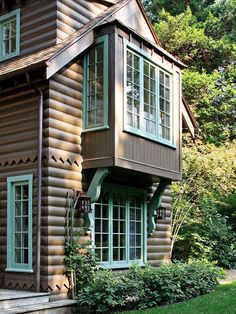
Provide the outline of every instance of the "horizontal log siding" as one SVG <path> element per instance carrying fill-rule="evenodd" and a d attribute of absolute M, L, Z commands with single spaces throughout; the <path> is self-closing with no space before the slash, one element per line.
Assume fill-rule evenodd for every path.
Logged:
<path fill-rule="evenodd" d="M 33 160 L 37 155 L 37 142 L 38 134 L 37 136 L 38 124 L 38 95 L 30 88 L 22 88 L 13 92 L 1 94 L 0 99 L 0 166 L 5 164 L 17 163 L 22 160 L 25 161 L 28 159 Z"/>
<path fill-rule="evenodd" d="M 36 221 L 36 215 L 37 185 L 37 162 L 28 161 L 27 163 L 21 162 L 20 164 L 14 163 L 12 166 L 8 165 L 4 167 L 0 167 L 0 229 L 0 281 L 2 281 L 1 288 L 3 288 L 29 290 L 35 291 L 35 274 L 5 272 L 7 264 L 7 177 L 12 176 L 24 175 L 29 174 L 33 174 L 33 223 L 35 227 Z M 33 232 L 33 268 L 35 272 L 35 258 L 36 238 L 35 234 L 36 230 L 34 227 Z"/>
<path fill-rule="evenodd" d="M 42 289 L 45 291 L 49 290 L 52 294 L 60 294 L 67 293 L 69 286 L 67 278 L 64 275 L 64 265 L 63 265 L 66 234 L 67 193 L 74 189 L 81 189 L 82 172 L 81 141 L 82 117 L 82 67 L 79 61 L 64 68 L 58 73 L 53 76 L 49 83 L 49 99 L 45 107 L 44 116 L 44 147 L 45 155 L 43 171 L 42 224 L 41 281 Z M 74 232 L 78 235 L 80 232 L 84 237 L 84 217 L 76 219 Z"/>
<path fill-rule="evenodd" d="M 90 20 L 94 19 L 98 15 L 108 7 L 104 6 L 98 6 L 94 1 L 76 0 L 57 0 L 57 43 L 64 39 L 84 25 Z"/>
<path fill-rule="evenodd" d="M 163 195 L 161 205 L 167 209 L 167 215 L 166 219 L 160 220 L 157 221 L 156 228 L 152 236 L 148 236 L 147 243 L 147 260 L 151 265 L 156 266 L 162 263 L 169 263 L 171 258 L 170 254 L 171 246 L 171 191 L 169 186 L 165 191 Z"/>
<path fill-rule="evenodd" d="M 20 47 L 20 56 L 30 54 L 43 49 L 47 48 L 56 44 L 56 0 L 36 0 L 32 1 L 30 0 L 26 0 L 21 10 L 21 24 Z"/>

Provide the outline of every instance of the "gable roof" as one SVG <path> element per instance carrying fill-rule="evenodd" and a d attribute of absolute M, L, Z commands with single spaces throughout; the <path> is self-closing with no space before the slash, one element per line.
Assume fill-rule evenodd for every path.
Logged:
<path fill-rule="evenodd" d="M 148 25 L 155 41 L 150 43 L 163 54 L 183 68 L 184 64 L 162 48 L 153 28 L 145 12 L 140 0 L 120 0 L 121 1 L 111 1 L 111 3 L 117 2 L 116 4 L 112 5 L 94 19 L 90 21 L 64 40 L 59 44 L 29 55 L 21 57 L 15 60 L 9 60 L 8 62 L 0 63 L 0 80 L 2 80 L 9 76 L 14 76 L 16 72 L 27 71 L 27 70 L 37 66 L 43 66 L 47 68 L 47 78 L 49 78 L 86 49 L 94 42 L 94 29 L 100 25 L 105 24 L 108 20 L 112 20 L 112 16 L 133 1 L 137 1 L 136 2 L 142 13 L 144 18 Z"/>

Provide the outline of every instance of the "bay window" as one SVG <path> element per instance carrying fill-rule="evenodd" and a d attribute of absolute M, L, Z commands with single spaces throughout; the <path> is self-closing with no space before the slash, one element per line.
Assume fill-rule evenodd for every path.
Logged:
<path fill-rule="evenodd" d="M 171 145 L 174 145 L 173 134 L 173 120 L 172 97 L 172 74 L 164 70 L 151 61 L 151 59 L 140 51 L 137 52 L 137 49 L 130 48 L 129 45 L 125 45 L 125 115 L 124 119 L 125 123 L 125 130 L 136 134 L 142 136 Z"/>

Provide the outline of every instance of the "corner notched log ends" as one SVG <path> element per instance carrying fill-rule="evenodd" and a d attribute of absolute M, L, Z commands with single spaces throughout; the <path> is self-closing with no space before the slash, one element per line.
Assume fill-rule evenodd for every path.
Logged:
<path fill-rule="evenodd" d="M 12 1 L 0 1 L 0 218 L 0 288 L 50 292 L 51 298 L 58 299 L 68 297 L 69 283 L 64 274 L 64 250 L 67 237 L 79 237 L 82 242 L 91 241 L 100 264 L 104 267 L 125 269 L 135 262 L 141 265 L 147 262 L 156 265 L 170 260 L 171 230 L 171 181 L 181 180 L 182 112 L 181 71 L 184 65 L 162 48 L 139 0 L 104 1 L 64 0 L 16 0 Z M 82 191 L 91 199 L 91 211 L 86 212 L 90 205 L 87 198 L 82 201 L 83 213 L 68 214 L 68 193 L 73 190 Z M 184 103 L 184 127 L 194 132 L 194 119 Z M 157 219 L 155 212 L 160 206 L 166 209 L 166 219 Z M 15 54 L 14 42 L 19 42 L 19 54 Z M 15 11 L 20 22 L 18 27 L 14 21 Z M 8 240 L 7 233 L 14 235 Z"/>

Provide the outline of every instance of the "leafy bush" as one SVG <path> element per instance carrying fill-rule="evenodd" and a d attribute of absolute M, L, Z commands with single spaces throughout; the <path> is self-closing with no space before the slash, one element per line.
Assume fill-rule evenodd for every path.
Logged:
<path fill-rule="evenodd" d="M 95 255 L 94 250 L 90 247 L 88 242 L 85 243 L 73 242 L 67 244 L 65 250 L 65 256 L 64 260 L 65 270 L 65 274 L 68 278 L 70 282 L 71 278 L 73 275 L 75 280 L 74 284 L 77 290 L 88 284 L 93 278 L 95 273 L 98 269 L 97 263 Z"/>
<path fill-rule="evenodd" d="M 149 265 L 143 267 L 135 266 L 126 272 L 114 272 L 106 270 L 100 270 L 95 273 L 93 279 L 79 291 L 78 298 L 80 309 L 87 313 L 109 313 L 122 310 L 139 309 L 161 305 L 170 304 L 192 298 L 196 296 L 211 292 L 217 284 L 219 278 L 222 278 L 222 271 L 218 268 L 209 263 L 197 262 L 192 262 L 188 264 L 180 263 L 168 265 L 164 265 L 157 268 Z"/>

